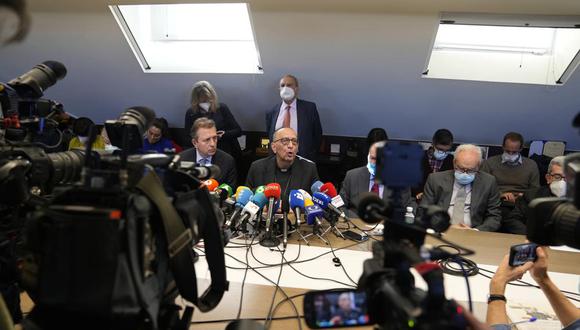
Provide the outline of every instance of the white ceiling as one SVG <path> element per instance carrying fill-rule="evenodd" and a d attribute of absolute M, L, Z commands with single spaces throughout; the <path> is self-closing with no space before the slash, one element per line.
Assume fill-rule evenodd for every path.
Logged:
<path fill-rule="evenodd" d="M 326 11 L 331 12 L 402 13 L 431 14 L 443 11 L 525 14 L 574 15 L 580 15 L 580 0 L 248 0 L 253 10 L 260 11 L 293 11 L 306 12 L 313 11 L 322 12 Z M 97 12 L 107 10 L 107 5 L 113 4 L 166 3 L 194 3 L 223 2 L 243 2 L 243 0 L 236 1 L 212 0 L 191 1 L 175 0 L 155 0 L 151 1 L 141 0 L 54 0 L 50 1 L 44 0 L 27 0 L 31 11 L 56 11 L 61 12 L 66 11 L 71 12 L 88 11 Z"/>

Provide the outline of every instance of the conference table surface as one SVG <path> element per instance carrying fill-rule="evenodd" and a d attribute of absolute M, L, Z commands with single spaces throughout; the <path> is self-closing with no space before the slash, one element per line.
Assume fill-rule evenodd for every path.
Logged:
<path fill-rule="evenodd" d="M 512 245 L 526 242 L 525 236 L 457 229 L 449 229 L 444 235 L 445 239 L 475 251 L 476 253 L 468 258 L 479 264 L 497 265 Z M 230 280 L 230 285 L 221 302 L 215 309 L 207 313 L 202 313 L 196 308 L 190 329 L 224 329 L 231 320 L 236 318 L 240 302 L 241 286 L 241 279 Z M 241 317 L 246 319 L 251 318 L 262 319 L 266 317 L 270 308 L 270 303 L 275 289 L 274 285 L 263 285 L 247 283 L 244 285 L 243 306 Z M 549 271 L 573 274 L 580 274 L 580 253 L 556 250 L 551 250 L 549 261 Z M 372 239 L 352 247 L 353 241 L 341 239 L 331 234 L 326 236 L 330 241 L 334 249 L 351 245 L 348 249 L 363 251 L 371 251 Z M 297 320 L 288 318 L 283 320 L 274 320 L 270 329 L 298 329 Z M 288 317 L 295 317 L 296 313 L 289 303 L 284 303 L 278 310 L 274 316 L 275 318 Z M 486 303 L 474 303 L 474 313 L 481 321 L 485 318 Z M 302 294 L 309 290 L 292 287 L 281 287 L 288 296 Z M 24 313 L 32 308 L 33 304 L 24 293 L 22 305 Z M 303 298 L 301 296 L 293 300 L 299 313 L 303 315 Z M 319 240 L 310 240 L 310 246 L 329 247 L 325 243 Z M 426 244 L 438 245 L 442 243 L 428 236 Z M 278 290 L 274 305 L 285 298 Z M 297 243 L 296 233 L 289 240 L 289 244 Z M 206 280 L 198 280 L 201 285 L 207 284 Z M 358 220 L 354 220 L 360 227 L 364 225 Z M 307 329 L 306 324 L 302 318 L 302 327 Z M 309 248 L 303 245 L 305 249 Z"/>

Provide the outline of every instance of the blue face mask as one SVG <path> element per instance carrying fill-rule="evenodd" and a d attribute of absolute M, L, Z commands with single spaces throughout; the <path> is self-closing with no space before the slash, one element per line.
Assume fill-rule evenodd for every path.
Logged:
<path fill-rule="evenodd" d="M 443 151 L 442 151 L 435 149 L 433 153 L 433 157 L 437 160 L 443 160 L 447 157 L 448 153 L 449 152 Z"/>
<path fill-rule="evenodd" d="M 367 163 L 367 168 L 369 172 L 372 176 L 375 176 L 376 170 L 376 165 L 375 163 L 371 163 L 369 159 Z"/>
<path fill-rule="evenodd" d="M 461 185 L 467 185 L 473 182 L 475 178 L 475 174 L 470 174 L 457 171 L 454 172 L 455 178 L 455 180 Z"/>

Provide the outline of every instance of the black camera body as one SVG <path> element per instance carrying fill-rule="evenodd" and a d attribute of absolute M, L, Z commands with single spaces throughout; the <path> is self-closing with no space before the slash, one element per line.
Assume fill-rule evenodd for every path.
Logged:
<path fill-rule="evenodd" d="M 574 248 L 580 249 L 580 153 L 574 153 L 566 156 L 564 163 L 564 171 L 566 178 L 567 190 L 565 198 L 550 197 L 533 199 L 530 205 L 527 220 L 527 236 L 530 241 L 542 245 L 567 245 Z"/>

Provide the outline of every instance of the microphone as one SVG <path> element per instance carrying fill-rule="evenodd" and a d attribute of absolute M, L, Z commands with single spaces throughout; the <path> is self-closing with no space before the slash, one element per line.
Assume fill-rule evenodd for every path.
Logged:
<path fill-rule="evenodd" d="M 264 193 L 265 189 L 265 186 L 262 185 L 257 187 L 256 188 L 254 193 Z"/>
<path fill-rule="evenodd" d="M 226 228 L 230 227 L 232 223 L 235 223 L 234 220 L 239 217 L 242 210 L 252 197 L 253 195 L 252 191 L 248 187 L 242 186 L 238 188 L 236 195 L 235 211 L 234 212 L 228 221 L 226 221 Z"/>
<path fill-rule="evenodd" d="M 332 203 L 332 198 L 328 195 L 324 193 L 320 192 L 317 192 L 313 194 L 313 201 L 317 204 L 322 208 L 324 209 L 328 209 L 336 214 L 341 217 L 346 218 L 346 214 Z"/>
<path fill-rule="evenodd" d="M 309 199 L 310 199 L 311 201 L 312 197 L 307 191 L 303 189 L 301 189 L 297 190 L 301 193 L 304 198 L 305 201 Z"/>
<path fill-rule="evenodd" d="M 315 223 L 319 226 L 321 226 L 322 225 L 321 218 L 324 215 L 324 211 L 317 205 L 312 205 L 306 206 L 306 212 L 307 224 L 310 225 L 314 225 Z"/>
<path fill-rule="evenodd" d="M 225 183 L 221 183 L 216 189 L 221 191 L 225 191 L 227 194 L 228 199 L 232 194 L 233 190 L 231 186 Z"/>
<path fill-rule="evenodd" d="M 320 191 L 324 193 L 330 197 L 331 199 L 331 204 L 335 208 L 340 212 L 340 216 L 344 218 L 344 219 L 348 219 L 344 210 L 345 204 L 341 196 L 337 192 L 336 188 L 335 187 L 331 182 L 327 182 L 321 186 Z"/>
<path fill-rule="evenodd" d="M 251 199 L 247 203 L 242 210 L 241 213 L 240 223 L 243 224 L 250 219 L 252 219 L 268 201 L 263 193 L 258 193 L 253 195 Z"/>
<path fill-rule="evenodd" d="M 297 190 L 293 190 L 290 192 L 289 199 L 289 205 L 290 209 L 292 209 L 295 215 L 296 221 L 297 226 L 299 226 L 301 222 L 301 212 L 304 208 L 304 198 L 302 194 Z"/>
<path fill-rule="evenodd" d="M 276 201 L 279 200 L 281 192 L 281 186 L 277 183 L 271 183 L 266 186 L 264 192 L 265 197 L 268 198 L 268 212 L 266 222 L 266 232 L 269 232 L 271 222 L 273 218 L 275 212 L 274 207 Z"/>
<path fill-rule="evenodd" d="M 311 186 L 311 191 L 314 195 L 315 192 L 319 192 L 321 187 L 324 184 L 320 181 L 315 181 Z"/>
<path fill-rule="evenodd" d="M 204 184 L 210 192 L 213 191 L 215 191 L 219 184 L 215 179 L 212 178 L 203 182 Z"/>
<path fill-rule="evenodd" d="M 370 192 L 364 192 L 359 195 L 358 207 L 357 208 L 358 214 L 361 219 L 367 223 L 371 224 L 375 224 L 380 222 L 386 217 L 390 217 L 392 213 L 393 209 L 381 198 L 375 194 Z"/>
<path fill-rule="evenodd" d="M 213 177 L 217 177 L 221 174 L 221 170 L 217 165 L 201 166 L 195 166 L 195 162 L 181 162 L 180 169 L 184 170 L 197 178 L 201 180 L 205 180 L 209 179 Z"/>

